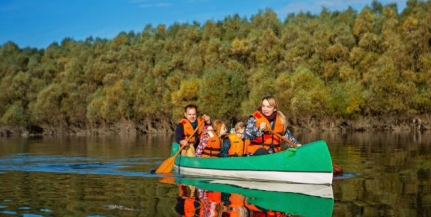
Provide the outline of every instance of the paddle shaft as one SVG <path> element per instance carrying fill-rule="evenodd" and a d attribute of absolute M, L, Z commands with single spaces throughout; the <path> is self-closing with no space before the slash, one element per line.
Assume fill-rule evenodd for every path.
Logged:
<path fill-rule="evenodd" d="M 195 133 L 199 130 L 200 126 L 205 122 L 203 120 L 194 130 L 190 136 L 186 139 L 186 143 L 188 143 L 188 142 L 191 138 L 195 136 Z M 177 152 L 173 157 L 174 158 L 176 158 L 178 155 L 187 145 L 182 145 Z"/>
<path fill-rule="evenodd" d="M 194 137 L 194 136 L 199 129 L 201 125 L 202 126 L 203 123 L 204 125 L 204 121 L 202 121 L 194 130 L 190 136 L 186 139 L 187 144 L 189 140 Z M 185 145 L 183 146 L 181 147 L 183 147 L 187 146 Z"/>
<path fill-rule="evenodd" d="M 265 129 L 275 135 L 286 142 L 294 147 L 295 147 L 299 146 L 288 139 L 281 135 L 271 129 Z"/>
<path fill-rule="evenodd" d="M 186 139 L 187 144 L 188 142 L 195 134 L 199 128 L 200 126 L 203 122 L 199 125 L 198 125 L 191 135 Z M 183 150 L 181 149 L 183 149 L 188 145 L 181 145 L 179 149 L 173 157 L 176 158 L 178 154 Z"/>

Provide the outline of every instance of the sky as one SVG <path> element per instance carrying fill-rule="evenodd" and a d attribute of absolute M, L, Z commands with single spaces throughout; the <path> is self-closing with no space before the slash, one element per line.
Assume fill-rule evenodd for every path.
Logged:
<path fill-rule="evenodd" d="M 133 31 L 137 33 L 141 32 L 148 23 L 155 27 L 160 24 L 164 24 L 168 27 L 175 23 L 192 23 L 196 21 L 202 25 L 207 21 L 222 21 L 225 17 L 237 14 L 241 17 L 248 19 L 262 10 L 269 8 L 276 12 L 282 22 L 289 13 L 310 12 L 318 15 L 324 6 L 331 11 L 345 11 L 349 6 L 359 12 L 363 7 L 371 5 L 372 0 L 0 0 L 0 46 L 9 41 L 15 42 L 20 48 L 29 47 L 43 49 L 55 42 L 59 43 L 66 38 L 71 38 L 75 40 L 84 40 L 89 37 L 112 39 L 122 31 L 127 32 Z M 391 3 L 396 3 L 400 12 L 405 8 L 407 0 L 378 0 L 384 5 Z"/>

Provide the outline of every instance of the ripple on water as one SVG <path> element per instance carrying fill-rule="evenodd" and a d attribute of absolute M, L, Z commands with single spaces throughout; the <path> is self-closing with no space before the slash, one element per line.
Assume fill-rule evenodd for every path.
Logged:
<path fill-rule="evenodd" d="M 6 211 L 0 211 L 0 213 L 6 214 L 9 215 L 15 215 L 18 213 L 14 211 L 4 210 Z"/>
<path fill-rule="evenodd" d="M 37 214 L 25 213 L 27 214 L 23 214 L 23 217 L 45 217 L 42 215 Z"/>
<path fill-rule="evenodd" d="M 146 161 L 148 165 L 149 159 L 144 158 L 138 159 L 134 158 L 126 159 L 115 159 L 108 162 L 98 158 L 74 157 L 62 156 L 39 156 L 24 154 L 18 154 L 3 158 L 0 159 L 0 174 L 4 174 L 8 171 L 37 172 L 60 173 L 86 174 L 103 175 L 137 176 L 142 177 L 151 177 L 155 175 L 150 172 L 143 172 L 141 167 Z"/>

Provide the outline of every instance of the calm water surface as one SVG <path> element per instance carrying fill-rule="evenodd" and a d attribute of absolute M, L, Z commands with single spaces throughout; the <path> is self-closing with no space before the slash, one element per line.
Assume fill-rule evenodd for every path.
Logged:
<path fill-rule="evenodd" d="M 332 187 L 323 189 L 333 192 L 334 199 L 321 198 L 298 193 L 285 193 L 235 188 L 227 188 L 223 185 L 210 185 L 207 181 L 195 178 L 153 174 L 150 172 L 168 157 L 172 136 L 114 137 L 14 138 L 0 138 L 0 216 L 20 216 L 33 217 L 68 216 L 104 217 L 111 216 L 181 216 L 178 206 L 181 202 L 178 183 L 221 191 L 244 196 L 249 202 L 266 210 L 272 210 L 289 213 L 293 216 L 431 216 L 431 132 L 419 133 L 336 133 L 296 134 L 297 138 L 304 143 L 321 139 L 327 142 L 334 162 L 344 168 L 346 175 L 335 179 Z M 294 186 L 297 190 L 302 188 Z M 216 209 L 223 210 L 221 206 Z"/>

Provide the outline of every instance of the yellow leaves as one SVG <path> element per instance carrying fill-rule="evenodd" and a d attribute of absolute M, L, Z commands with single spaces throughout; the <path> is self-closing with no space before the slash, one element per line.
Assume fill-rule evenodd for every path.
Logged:
<path fill-rule="evenodd" d="M 61 84 L 52 84 L 47 87 L 39 92 L 36 100 L 32 105 L 32 117 L 34 120 L 46 123 L 64 123 L 63 115 L 61 112 L 61 98 L 63 94 Z"/>
<path fill-rule="evenodd" d="M 384 7 L 382 11 L 382 15 L 387 18 L 396 19 L 397 17 L 397 13 L 396 8 L 392 7 Z"/>
<path fill-rule="evenodd" d="M 326 113 L 327 103 L 326 103 L 329 99 L 329 89 L 325 86 L 323 81 L 317 76 L 307 68 L 299 66 L 291 78 L 291 86 L 290 84 L 291 91 L 288 91 L 291 93 L 290 106 L 291 111 L 295 115 L 322 115 L 325 111 Z"/>
<path fill-rule="evenodd" d="M 403 22 L 402 27 L 401 25 L 403 31 L 408 32 L 414 31 L 418 26 L 419 22 L 420 21 L 416 18 L 410 16 Z"/>
<path fill-rule="evenodd" d="M 187 104 L 193 102 L 197 100 L 198 91 L 200 80 L 196 78 L 194 78 L 187 80 L 183 80 L 180 85 L 180 89 L 172 93 L 172 103 L 176 105 L 182 105 Z"/>
<path fill-rule="evenodd" d="M 163 24 L 157 26 L 157 32 L 161 34 L 164 34 L 166 30 L 166 25 L 161 25 Z"/>
<path fill-rule="evenodd" d="M 401 73 L 401 79 L 405 81 L 413 82 L 417 81 L 417 74 L 414 72 L 410 70 L 403 70 Z"/>
<path fill-rule="evenodd" d="M 399 15 L 395 5 L 389 5 L 381 10 L 365 7 L 358 15 L 352 8 L 345 12 L 330 12 L 325 10 L 320 16 L 303 13 L 289 15 L 282 24 L 272 10 L 261 12 L 249 20 L 241 18 L 237 15 L 215 22 L 209 21 L 202 27 L 198 24 L 176 24 L 170 27 L 159 25 L 155 27 L 148 25 L 137 35 L 122 32 L 112 40 L 102 39 L 90 40 L 84 43 L 67 38 L 59 46 L 56 42 L 43 50 L 21 49 L 10 41 L 0 47 L 0 74 L 2 78 L 0 85 L 0 114 L 8 113 L 8 120 L 13 120 L 12 116 L 18 110 L 10 106 L 22 100 L 30 105 L 22 105 L 25 113 L 33 114 L 38 121 L 52 121 L 73 120 L 85 110 L 90 121 L 98 119 L 117 121 L 124 115 L 133 115 L 134 122 L 155 114 L 174 119 L 182 115 L 184 104 L 198 103 L 212 109 L 215 114 L 223 114 L 232 104 L 226 103 L 229 96 L 231 102 L 244 96 L 240 106 L 245 116 L 254 109 L 263 95 L 274 94 L 287 111 L 291 110 L 299 114 L 331 113 L 337 115 L 348 115 L 370 110 L 376 114 L 406 109 L 403 104 L 412 103 L 411 98 L 415 98 L 416 108 L 422 112 L 430 112 L 428 92 L 431 81 L 430 23 L 429 2 L 420 2 L 409 6 Z M 212 101 L 224 102 L 216 106 L 212 107 Z M 341 82 L 335 91 L 332 84 Z M 222 99 L 217 94 L 228 96 Z M 245 82 L 234 82 L 234 78 Z M 238 91 L 244 94 L 234 96 Z M 220 73 L 218 76 L 205 76 Z M 230 77 L 226 82 L 223 76 Z M 236 78 L 239 73 L 243 78 Z"/>
<path fill-rule="evenodd" d="M 344 64 L 339 68 L 339 72 L 338 76 L 339 76 L 341 80 L 345 81 L 352 80 L 359 80 L 359 76 L 357 72 L 348 64 Z"/>
<path fill-rule="evenodd" d="M 175 91 L 172 92 L 170 102 L 171 100 L 171 104 L 176 106 L 172 108 L 173 118 L 178 119 L 182 116 L 184 111 L 183 107 L 191 103 L 196 103 L 198 98 L 198 92 L 200 83 L 200 79 L 196 78 L 191 78 L 187 79 L 183 79 L 179 85 L 179 89 Z"/>
<path fill-rule="evenodd" d="M 124 89 L 123 82 L 122 80 L 118 80 L 112 87 L 113 88 L 108 88 L 107 91 L 107 96 L 110 97 L 121 97 L 125 95 L 125 91 Z"/>
<path fill-rule="evenodd" d="M 249 51 L 249 41 L 246 39 L 235 39 L 231 44 L 231 50 L 232 54 L 236 55 L 247 54 Z"/>
<path fill-rule="evenodd" d="M 87 107 L 87 111 L 86 116 L 90 121 L 95 121 L 93 120 L 101 119 L 102 117 L 100 110 L 104 105 L 104 101 L 105 101 L 104 97 L 100 95 L 101 90 L 99 90 L 94 94 L 93 95 L 94 99 L 90 101 Z"/>
<path fill-rule="evenodd" d="M 355 36 L 360 38 L 363 34 L 375 31 L 373 26 L 375 22 L 376 19 L 376 15 L 368 8 L 364 8 L 360 13 L 358 18 L 356 20 L 353 29 L 353 33 Z"/>
<path fill-rule="evenodd" d="M 93 94 L 93 98 L 87 107 L 87 118 L 92 121 L 97 120 L 102 120 L 113 121 L 130 116 L 131 114 L 131 109 L 130 105 L 133 99 L 131 99 L 130 94 L 129 86 L 127 81 L 123 80 L 118 80 L 112 86 L 108 86 L 99 89 Z"/>
<path fill-rule="evenodd" d="M 114 84 L 118 79 L 118 75 L 114 73 L 109 73 L 105 75 L 103 79 L 103 84 L 106 86 L 110 86 Z"/>
<path fill-rule="evenodd" d="M 373 33 L 364 33 L 359 42 L 358 45 L 368 51 L 374 51 L 378 49 L 379 47 L 379 36 Z"/>
<path fill-rule="evenodd" d="M 171 67 L 170 67 L 168 63 L 160 62 L 159 63 L 155 65 L 152 69 L 152 74 L 153 72 L 154 76 L 158 76 L 165 77 L 167 76 Z"/>
<path fill-rule="evenodd" d="M 347 107 L 346 112 L 347 110 L 347 114 L 352 114 L 356 112 L 360 111 L 360 106 L 359 108 L 360 104 L 355 102 L 353 103 Z"/>
<path fill-rule="evenodd" d="M 332 82 L 330 85 L 331 90 L 330 93 L 330 98 L 328 103 L 329 105 L 329 109 L 332 113 L 332 115 L 350 115 L 360 111 L 360 109 L 364 102 L 362 94 L 363 94 L 363 89 L 360 83 L 352 79 L 348 81 L 344 82 Z"/>
<path fill-rule="evenodd" d="M 255 61 L 258 63 L 265 63 L 267 59 L 267 57 L 266 53 L 265 53 L 261 51 L 256 51 L 255 54 Z"/>
<path fill-rule="evenodd" d="M 229 59 L 226 65 L 227 69 L 232 70 L 242 70 L 244 69 L 244 65 L 237 61 L 233 60 L 230 59 L 230 61 Z"/>
<path fill-rule="evenodd" d="M 419 61 L 421 65 L 422 71 L 429 74 L 431 73 L 431 52 L 427 52 L 419 56 Z M 430 76 L 420 79 L 424 81 L 429 81 L 430 78 L 431 80 L 431 77 Z"/>
<path fill-rule="evenodd" d="M 349 51 L 348 48 L 338 43 L 330 45 L 326 50 L 325 55 L 325 56 L 327 60 L 332 60 L 345 59 L 348 55 Z"/>
<path fill-rule="evenodd" d="M 112 40 L 111 45 L 111 49 L 114 50 L 118 51 L 124 47 L 124 46 L 129 44 L 129 39 L 126 33 L 124 32 L 122 32 L 119 34 Z"/>

